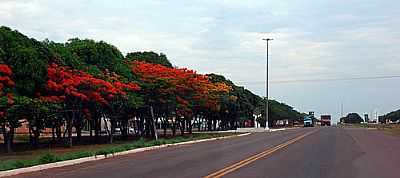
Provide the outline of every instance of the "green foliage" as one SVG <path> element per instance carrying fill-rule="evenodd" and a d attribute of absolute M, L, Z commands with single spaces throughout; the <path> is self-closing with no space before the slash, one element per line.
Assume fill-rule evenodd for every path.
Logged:
<path fill-rule="evenodd" d="M 33 160 L 7 160 L 0 163 L 0 171 L 10 170 L 19 168 L 28 167 L 40 164 L 39 160 L 37 159 Z"/>
<path fill-rule="evenodd" d="M 281 103 L 274 100 L 269 100 L 268 106 L 269 110 L 269 114 L 268 117 L 270 126 L 274 125 L 274 121 L 285 119 L 288 119 L 290 123 L 291 122 L 296 121 L 300 121 L 303 119 L 303 115 L 297 111 L 293 109 L 294 108 L 284 103 Z M 258 112 L 262 114 L 262 117 L 257 121 L 261 123 L 261 124 L 265 123 L 265 104 L 266 102 L 265 99 L 261 100 L 259 105 Z"/>
<path fill-rule="evenodd" d="M 243 120 L 254 119 L 253 114 L 262 114 L 262 117 L 257 119 L 261 124 L 265 123 L 265 100 L 248 90 L 243 87 L 237 86 L 232 82 L 228 80 L 223 76 L 215 74 L 208 74 L 209 79 L 214 83 L 218 82 L 222 82 L 232 87 L 233 90 L 227 95 L 222 97 L 221 100 L 222 106 L 221 104 L 222 111 L 228 111 L 229 118 L 238 118 L 239 120 Z M 284 103 L 280 103 L 274 100 L 269 100 L 269 120 L 274 121 L 282 119 L 287 119 L 290 121 L 301 120 L 302 118 L 301 114 L 290 106 Z"/>
<path fill-rule="evenodd" d="M 399 110 L 390 112 L 391 113 L 388 113 L 383 116 L 382 115 L 380 120 L 385 120 L 387 119 L 393 122 L 395 122 L 399 120 L 400 120 L 400 108 Z"/>
<path fill-rule="evenodd" d="M 55 111 L 61 107 L 56 104 L 57 103 L 52 103 L 43 101 L 37 98 L 32 98 L 34 99 L 24 96 L 15 96 L 15 104 L 11 106 L 8 110 L 8 118 L 13 118 L 17 121 L 22 119 L 23 118 L 27 118 L 28 121 L 30 126 L 36 128 L 40 130 L 45 128 L 47 123 L 53 122 L 53 117 L 54 119 L 56 113 Z"/>
<path fill-rule="evenodd" d="M 64 155 L 63 154 L 61 159 L 64 160 L 69 160 L 81 158 L 86 157 L 93 156 L 93 153 L 89 151 L 80 151 L 76 152 L 66 153 Z"/>
<path fill-rule="evenodd" d="M 76 68 L 81 68 L 83 62 L 79 60 L 79 57 L 70 50 L 68 49 L 64 43 L 57 43 L 52 41 L 46 40 L 42 43 L 49 49 L 52 54 L 54 62 L 55 62 L 58 64 L 59 64 Z"/>
<path fill-rule="evenodd" d="M 97 65 L 101 69 L 108 69 L 112 68 L 112 65 L 121 61 L 122 61 L 123 57 L 122 53 L 115 47 L 102 41 L 98 42 L 88 39 L 83 40 L 76 38 L 68 40 L 69 41 L 65 45 L 67 49 L 71 51 L 73 55 L 76 55 L 80 61 L 93 65 Z"/>
<path fill-rule="evenodd" d="M 345 117 L 341 118 L 340 121 L 344 123 L 352 123 L 350 124 L 360 123 L 364 121 L 358 113 L 350 113 Z"/>
<path fill-rule="evenodd" d="M 169 67 L 172 67 L 172 65 L 168 59 L 167 59 L 166 55 L 162 53 L 158 54 L 154 52 L 150 51 L 151 52 L 138 52 L 128 53 L 125 58 L 126 58 L 127 61 L 132 61 L 134 60 L 146 62 L 148 63 L 159 64 Z"/>
<path fill-rule="evenodd" d="M 207 74 L 208 77 L 213 83 L 222 82 L 230 86 L 235 86 L 232 81 L 229 80 L 224 77 L 224 76 L 212 73 L 211 74 Z"/>
<path fill-rule="evenodd" d="M 51 57 L 51 54 L 47 48 L 43 44 L 39 42 L 34 39 L 31 39 L 22 34 L 17 31 L 13 31 L 7 27 L 0 27 L 0 57 L 2 62 L 9 65 L 12 69 L 14 73 L 16 84 L 16 88 L 18 93 L 23 95 L 30 96 L 34 96 L 35 92 L 40 91 L 45 81 L 47 68 L 48 63 Z"/>
<path fill-rule="evenodd" d="M 8 100 L 6 96 L 0 97 L 0 108 L 7 108 L 7 116 L 3 119 L 0 121 L 3 123 L 7 122 L 11 127 L 16 128 L 20 127 L 21 125 L 20 121 L 22 117 L 22 114 L 26 111 L 24 110 L 23 110 L 21 106 L 24 106 L 30 102 L 31 100 L 30 98 L 25 96 L 21 96 L 17 95 L 18 96 L 14 96 L 14 103 L 15 104 L 11 105 L 6 101 Z"/>
<path fill-rule="evenodd" d="M 9 65 L 12 70 L 11 78 L 17 85 L 13 88 L 3 88 L 4 93 L 10 94 L 8 99 L 6 95 L 0 98 L 0 107 L 4 112 L 0 112 L 3 116 L 0 123 L 15 128 L 20 126 L 20 121 L 27 121 L 37 141 L 42 129 L 47 128 L 57 129 L 68 126 L 73 126 L 78 132 L 85 121 L 92 120 L 96 121 L 104 116 L 115 122 L 116 126 L 125 125 L 134 117 L 139 118 L 140 122 L 146 126 L 139 128 L 140 134 L 149 134 L 149 122 L 143 120 L 150 116 L 148 107 L 152 105 L 156 118 L 164 118 L 178 115 L 178 111 L 185 114 L 185 119 L 201 118 L 207 123 L 207 127 L 211 130 L 211 124 L 220 121 L 219 128 L 215 125 L 213 129 L 233 129 L 240 123 L 254 119 L 254 113 L 263 113 L 263 99 L 243 87 L 237 86 L 231 81 L 220 75 L 209 74 L 208 79 L 214 83 L 224 83 L 232 89 L 230 92 L 208 92 L 216 90 L 205 85 L 201 87 L 196 86 L 202 81 L 196 79 L 190 82 L 190 86 L 181 85 L 190 77 L 183 78 L 175 71 L 165 78 L 157 77 L 152 81 L 142 80 L 138 82 L 140 75 L 133 73 L 132 61 L 143 61 L 149 63 L 164 65 L 163 69 L 174 69 L 165 54 L 152 52 L 138 52 L 128 53 L 125 58 L 116 47 L 103 41 L 96 41 L 89 39 L 71 39 L 64 43 L 58 43 L 47 40 L 39 42 L 7 27 L 0 27 L 0 62 Z M 66 89 L 61 95 L 58 90 L 67 83 L 76 83 L 83 80 L 70 80 L 80 75 L 76 70 L 91 74 L 93 83 L 104 81 L 112 86 L 120 82 L 125 84 L 129 82 L 137 83 L 142 87 L 140 91 L 133 90 L 119 93 L 117 97 L 111 92 L 103 97 L 94 97 L 98 94 L 108 93 L 100 88 L 84 94 L 74 91 L 92 87 L 87 85 Z M 294 120 L 298 118 L 299 113 L 289 106 L 275 101 L 271 101 L 270 110 L 272 120 L 284 118 Z M 100 150 L 90 155 L 101 154 L 110 154 L 125 149 L 183 141 L 189 139 L 178 137 L 175 141 L 161 140 L 153 143 L 142 141 L 119 148 L 111 148 L 107 150 Z M 88 94 L 95 98 L 105 98 L 107 106 L 92 101 L 84 102 L 71 96 L 80 96 Z M 66 66 L 73 77 L 63 80 L 67 73 L 51 69 Z M 41 162 L 50 162 L 54 159 L 68 159 L 66 158 L 58 158 L 47 155 Z M 47 75 L 48 70 L 58 74 L 56 78 L 57 82 L 48 79 L 53 75 Z M 208 96 L 193 92 L 196 87 Z M 48 63 L 57 63 L 48 69 Z M 15 165 L 24 165 L 24 163 L 16 161 Z M 164 128 L 171 127 L 170 123 L 166 123 Z M 160 65 L 149 65 L 145 69 Z M 176 88 L 181 88 L 178 96 Z M 175 84 L 168 81 L 176 79 Z M 126 128 L 123 135 L 126 136 Z M 201 78 L 208 83 L 207 79 Z M 202 96 L 197 98 L 193 95 Z M 11 94 L 14 96 L 14 103 Z M 152 73 L 147 76 L 152 77 Z M 53 86 L 56 82 L 58 86 Z M 90 153 L 81 153 L 85 155 Z"/>
<path fill-rule="evenodd" d="M 48 153 L 44 155 L 39 158 L 39 163 L 42 164 L 50 163 L 59 161 L 62 159 L 60 158 L 56 155 L 49 153 Z"/>
<path fill-rule="evenodd" d="M 223 76 L 215 74 L 207 74 L 208 78 L 214 83 L 222 82 L 232 87 L 232 91 L 226 95 L 222 95 L 220 99 L 221 107 L 220 113 L 223 117 L 230 118 L 235 118 L 242 121 L 250 119 L 254 119 L 253 113 L 254 113 L 260 102 L 261 98 L 243 87 L 237 86 L 232 82 L 228 80 Z"/>
<path fill-rule="evenodd" d="M 71 39 L 66 43 L 58 43 L 52 42 L 47 40 L 43 42 L 51 51 L 55 62 L 59 64 L 69 66 L 73 68 L 83 70 L 91 74 L 99 76 L 103 71 L 110 72 L 114 72 L 127 78 L 131 80 L 132 76 L 129 66 L 123 63 L 123 56 L 121 52 L 114 46 L 107 43 L 103 41 L 97 42 L 93 40 L 87 39 L 82 40 L 77 38 Z"/>

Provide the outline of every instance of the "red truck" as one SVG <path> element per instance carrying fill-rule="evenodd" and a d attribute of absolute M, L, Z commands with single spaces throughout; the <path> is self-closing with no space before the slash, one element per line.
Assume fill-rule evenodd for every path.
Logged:
<path fill-rule="evenodd" d="M 321 115 L 321 120 L 320 118 L 321 124 L 321 126 L 330 126 L 331 124 L 331 115 Z"/>

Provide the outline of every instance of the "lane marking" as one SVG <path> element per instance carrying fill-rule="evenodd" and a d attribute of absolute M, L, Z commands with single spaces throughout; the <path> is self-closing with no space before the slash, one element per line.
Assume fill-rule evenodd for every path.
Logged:
<path fill-rule="evenodd" d="M 254 155 L 246 159 L 240 161 L 231 165 L 220 170 L 210 174 L 202 178 L 218 178 L 223 176 L 234 171 L 243 167 L 259 159 L 267 156 L 296 142 L 313 133 L 314 133 L 320 129 L 312 131 L 311 131 L 292 139 L 276 146 L 268 149 L 260 153 Z"/>

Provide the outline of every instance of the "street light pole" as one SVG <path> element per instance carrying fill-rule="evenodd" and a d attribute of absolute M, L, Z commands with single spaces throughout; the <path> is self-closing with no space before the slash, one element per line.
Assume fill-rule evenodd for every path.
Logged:
<path fill-rule="evenodd" d="M 268 91 L 269 87 L 268 82 L 269 84 L 269 73 L 268 69 L 269 53 L 269 41 L 274 40 L 271 38 L 268 38 L 264 39 L 261 40 L 265 40 L 267 42 L 266 47 L 266 81 L 265 86 L 266 100 L 265 102 L 266 106 L 265 111 L 266 109 L 265 113 L 266 117 L 266 124 L 265 129 L 267 130 L 269 129 L 268 122 L 269 117 L 268 119 L 269 109 L 268 107 L 269 101 L 268 102 L 269 97 L 269 93 Z"/>

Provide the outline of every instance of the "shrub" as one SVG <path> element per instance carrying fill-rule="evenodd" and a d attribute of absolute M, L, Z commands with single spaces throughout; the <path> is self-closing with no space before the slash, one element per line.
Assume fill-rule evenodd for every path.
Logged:
<path fill-rule="evenodd" d="M 51 153 L 47 153 L 39 157 L 39 160 L 38 160 L 40 164 L 43 164 L 55 162 L 62 160 L 62 159 L 58 157 L 58 156 Z"/>

